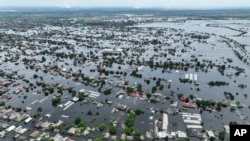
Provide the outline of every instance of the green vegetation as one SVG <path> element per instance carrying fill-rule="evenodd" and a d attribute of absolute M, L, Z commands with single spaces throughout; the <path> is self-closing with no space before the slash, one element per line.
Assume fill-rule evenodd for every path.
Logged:
<path fill-rule="evenodd" d="M 47 91 L 51 94 L 54 93 L 54 88 L 50 87 L 46 88 L 46 90 Z"/>
<path fill-rule="evenodd" d="M 4 106 L 5 104 L 5 102 L 4 101 L 0 101 L 0 106 Z"/>
<path fill-rule="evenodd" d="M 138 74 L 137 72 L 138 72 L 137 68 L 136 70 L 133 70 L 131 74 L 131 76 L 137 77 L 141 78 L 142 76 L 142 74 Z"/>
<path fill-rule="evenodd" d="M 141 135 L 141 133 L 137 131 L 136 131 L 134 135 L 134 141 L 141 141 L 140 137 Z"/>
<path fill-rule="evenodd" d="M 48 125 L 50 126 L 46 128 L 46 131 L 49 132 L 54 131 L 55 127 L 51 125 Z"/>
<path fill-rule="evenodd" d="M 109 132 L 111 135 L 115 135 L 116 133 L 116 128 L 114 126 L 110 126 L 109 128 Z"/>
<path fill-rule="evenodd" d="M 74 121 L 75 126 L 77 126 L 77 128 L 76 132 L 80 132 L 79 133 L 85 130 L 87 126 L 85 124 L 81 118 L 80 117 L 76 117 Z"/>
<path fill-rule="evenodd" d="M 189 79 L 181 78 L 179 78 L 179 81 L 182 83 L 188 83 L 189 81 Z"/>
<path fill-rule="evenodd" d="M 34 79 L 38 78 L 38 76 L 39 75 L 35 74 L 33 76 Z"/>
<path fill-rule="evenodd" d="M 216 102 L 207 100 L 198 100 L 196 101 L 197 107 L 202 107 L 203 108 L 208 107 L 215 106 Z"/>
<path fill-rule="evenodd" d="M 75 97 L 77 93 L 76 92 L 74 89 L 71 93 L 71 96 L 74 97 Z"/>
<path fill-rule="evenodd" d="M 92 115 L 93 114 L 91 110 L 90 109 L 87 113 L 87 115 Z"/>
<path fill-rule="evenodd" d="M 147 79 L 146 82 L 148 84 L 150 84 L 150 79 Z"/>
<path fill-rule="evenodd" d="M 190 94 L 189 97 L 192 101 L 195 97 L 193 94 Z"/>
<path fill-rule="evenodd" d="M 56 106 L 61 103 L 61 98 L 59 97 L 57 98 L 52 99 L 52 105 L 55 106 Z"/>
<path fill-rule="evenodd" d="M 94 138 L 94 141 L 104 141 L 104 139 L 102 138 Z"/>
<path fill-rule="evenodd" d="M 127 87 L 126 90 L 129 94 L 130 93 L 134 92 L 134 89 L 131 87 Z"/>
<path fill-rule="evenodd" d="M 153 96 L 152 95 L 151 93 L 146 93 L 147 98 L 149 99 Z"/>
<path fill-rule="evenodd" d="M 158 103 L 160 101 L 156 99 L 150 99 L 150 102 L 153 103 Z"/>
<path fill-rule="evenodd" d="M 157 40 L 158 39 L 153 39 L 151 42 L 151 44 L 155 45 L 160 44 L 161 44 L 161 41 Z"/>
<path fill-rule="evenodd" d="M 184 94 L 180 93 L 177 95 L 178 97 L 179 100 L 183 95 Z"/>
<path fill-rule="evenodd" d="M 137 86 L 137 91 L 141 91 L 142 90 L 142 86 L 143 85 L 139 84 Z"/>
<path fill-rule="evenodd" d="M 164 89 L 164 85 L 161 84 L 159 87 L 160 90 L 163 90 Z"/>
<path fill-rule="evenodd" d="M 140 109 L 136 109 L 135 112 L 136 115 L 144 114 L 144 111 Z"/>
<path fill-rule="evenodd" d="M 63 92 L 62 88 L 59 88 L 57 92 L 58 93 L 62 94 Z"/>
<path fill-rule="evenodd" d="M 76 125 L 77 125 L 81 122 L 81 118 L 80 117 L 76 117 L 74 122 L 75 124 Z"/>
<path fill-rule="evenodd" d="M 111 135 L 115 135 L 116 133 L 116 128 L 114 126 L 114 119 L 111 119 L 109 122 L 109 132 Z"/>
<path fill-rule="evenodd" d="M 229 125 L 237 125 L 239 124 L 235 121 L 231 121 L 230 120 Z"/>
<path fill-rule="evenodd" d="M 79 93 L 78 95 L 79 101 L 81 101 L 85 99 L 85 97 L 86 97 L 88 96 L 84 94 L 86 93 Z"/>
<path fill-rule="evenodd" d="M 109 88 L 106 89 L 102 92 L 106 95 L 111 94 L 111 89 Z"/>
<path fill-rule="evenodd" d="M 230 84 L 222 81 L 211 81 L 207 84 L 210 86 L 221 86 L 228 85 Z"/>
<path fill-rule="evenodd" d="M 101 123 L 101 125 L 100 123 L 98 127 L 99 131 L 101 131 L 102 132 L 105 128 L 105 124 L 103 123 Z"/>
<path fill-rule="evenodd" d="M 237 59 L 243 60 L 244 56 L 241 55 L 238 51 L 234 50 L 234 54 L 239 58 Z"/>
<path fill-rule="evenodd" d="M 225 134 L 225 131 L 221 131 L 220 133 L 219 131 L 219 138 L 220 140 L 224 140 L 226 132 Z"/>
<path fill-rule="evenodd" d="M 42 107 L 38 107 L 37 111 L 40 112 L 44 111 L 43 110 Z"/>
<path fill-rule="evenodd" d="M 46 59 L 43 55 L 42 57 L 42 62 L 45 62 L 46 60 Z"/>
<path fill-rule="evenodd" d="M 135 118 L 135 113 L 134 112 L 130 112 L 128 117 L 125 122 L 126 127 L 125 125 L 125 130 L 124 130 L 126 135 L 131 135 L 131 134 L 133 131 L 133 126 Z"/>
<path fill-rule="evenodd" d="M 225 90 L 224 95 L 231 100 L 234 100 L 234 95 L 230 92 L 226 92 Z"/>
<path fill-rule="evenodd" d="M 72 93 L 73 89 L 72 87 L 69 87 L 68 90 L 69 93 Z"/>
<path fill-rule="evenodd" d="M 157 86 L 153 86 L 151 92 L 154 93 L 157 91 Z"/>

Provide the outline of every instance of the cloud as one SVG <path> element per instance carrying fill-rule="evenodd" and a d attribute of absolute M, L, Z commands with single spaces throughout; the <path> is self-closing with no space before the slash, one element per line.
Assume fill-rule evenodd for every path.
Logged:
<path fill-rule="evenodd" d="M 61 0 L 63 1 L 59 2 L 60 3 L 56 5 L 56 7 L 65 8 L 72 8 L 70 7 L 75 6 L 71 4 L 73 3 L 68 0 Z"/>

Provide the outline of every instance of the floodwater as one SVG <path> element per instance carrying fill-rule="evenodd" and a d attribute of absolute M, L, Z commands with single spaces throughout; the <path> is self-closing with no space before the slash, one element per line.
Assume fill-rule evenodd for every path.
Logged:
<path fill-rule="evenodd" d="M 214 111 L 210 112 L 203 111 L 202 116 L 204 128 L 219 131 L 223 130 L 223 126 L 228 124 L 231 121 L 239 121 L 243 123 L 248 122 L 241 119 L 243 117 L 249 117 L 250 113 L 248 107 L 249 103 L 249 99 L 243 96 L 249 93 L 249 88 L 241 89 L 237 86 L 240 84 L 249 84 L 248 74 L 250 74 L 249 66 L 238 59 L 234 54 L 232 49 L 228 47 L 225 43 L 219 42 L 222 35 L 237 41 L 242 44 L 246 45 L 246 49 L 249 51 L 250 42 L 249 37 L 249 21 L 239 21 L 231 20 L 227 21 L 215 20 L 195 20 L 182 23 L 165 22 L 149 23 L 137 25 L 138 29 L 149 30 L 146 28 L 152 27 L 160 30 L 175 29 L 182 34 L 189 33 L 207 33 L 212 34 L 206 43 L 194 41 L 190 44 L 189 52 L 182 54 L 179 50 L 177 53 L 180 57 L 176 55 L 166 57 L 180 62 L 182 59 L 189 60 L 191 59 L 190 55 L 203 55 L 198 57 L 199 61 L 206 60 L 210 60 L 218 65 L 229 64 L 225 62 L 225 58 L 233 58 L 233 62 L 230 66 L 238 66 L 246 70 L 239 76 L 234 76 L 235 70 L 231 68 L 227 68 L 224 76 L 218 72 L 217 67 L 207 68 L 207 72 L 202 71 L 201 69 L 197 71 L 193 68 L 189 68 L 188 71 L 178 70 L 174 69 L 167 72 L 162 73 L 162 68 L 153 69 L 146 65 L 139 73 L 143 73 L 143 78 L 135 78 L 129 75 L 132 70 L 130 65 L 122 65 L 122 69 L 128 70 L 128 77 L 116 78 L 109 75 L 107 80 L 120 81 L 122 80 L 131 82 L 130 84 L 138 83 L 142 84 L 146 91 L 151 92 L 151 88 L 155 85 L 155 81 L 149 78 L 157 77 L 166 80 L 173 80 L 169 89 L 167 83 L 163 81 L 164 89 L 159 93 L 162 93 L 161 102 L 155 104 L 125 95 L 123 99 L 117 99 L 115 95 L 121 89 L 110 84 L 106 84 L 113 87 L 112 93 L 109 95 L 102 94 L 95 99 L 88 97 L 91 102 L 103 102 L 107 99 L 113 101 L 112 105 L 103 104 L 105 105 L 97 109 L 95 104 L 85 104 L 78 102 L 74 104 L 66 110 L 59 107 L 53 107 L 51 103 L 53 95 L 45 96 L 42 94 L 38 94 L 34 91 L 24 92 L 18 95 L 12 95 L 13 99 L 5 104 L 13 107 L 20 107 L 24 109 L 31 106 L 32 110 L 26 112 L 32 114 L 37 113 L 37 108 L 42 106 L 43 110 L 40 114 L 43 115 L 48 113 L 51 114 L 49 121 L 55 121 L 62 119 L 66 124 L 74 122 L 75 117 L 80 116 L 89 127 L 96 127 L 103 122 L 106 124 L 106 131 L 108 128 L 108 122 L 113 116 L 118 123 L 118 135 L 124 131 L 121 128 L 125 121 L 128 114 L 122 111 L 111 113 L 113 106 L 120 103 L 126 105 L 133 110 L 138 109 L 143 109 L 145 114 L 136 117 L 134 129 L 140 131 L 143 136 L 146 132 L 153 128 L 153 120 L 149 120 L 150 115 L 157 119 L 161 119 L 162 115 L 159 111 L 166 111 L 169 107 L 171 100 L 164 100 L 164 97 L 170 96 L 170 91 L 174 91 L 173 101 L 178 101 L 177 94 L 181 93 L 185 95 L 192 94 L 205 100 L 222 101 L 224 98 L 224 91 L 230 92 L 235 95 L 235 100 L 244 103 L 247 107 L 242 109 L 237 109 L 242 116 L 237 115 L 237 112 L 230 112 L 230 107 L 222 108 L 221 112 Z M 75 82 L 71 79 L 66 79 L 60 76 L 56 76 L 38 71 L 37 74 L 43 77 L 45 81 L 50 84 L 57 83 L 75 88 L 77 92 L 82 89 L 95 91 L 98 92 L 98 87 L 94 88 L 86 85 Z M 94 77 L 99 75 L 99 72 L 90 73 L 90 69 L 95 69 L 97 64 L 89 62 L 82 66 L 73 66 L 71 60 L 66 59 L 62 62 L 58 63 L 58 66 L 64 65 L 64 68 L 71 68 L 75 71 L 81 69 L 86 75 Z M 5 70 L 14 71 L 18 71 L 18 74 L 25 74 L 26 78 L 31 78 L 29 82 L 35 84 L 36 80 L 32 78 L 33 74 L 29 73 L 28 69 L 21 65 L 17 67 L 13 63 L 7 62 L 1 66 Z M 184 78 L 186 74 L 197 74 L 200 91 L 196 90 L 197 86 L 192 83 L 180 83 L 178 78 Z M 171 123 L 176 122 L 178 123 L 176 127 L 171 126 L 171 130 L 175 131 L 179 129 L 185 130 L 185 125 L 179 115 L 170 115 L 169 119 Z M 221 26 L 225 25 L 237 29 L 244 29 L 247 33 L 241 37 L 236 37 L 240 32 L 226 28 L 216 27 L 208 27 L 207 24 L 217 25 Z M 229 83 L 229 86 L 211 87 L 206 84 L 211 81 L 224 81 Z M 148 46 L 149 50 L 140 56 L 147 59 L 155 53 L 151 48 L 153 46 Z M 65 103 L 71 99 L 71 95 L 66 91 L 63 91 L 62 102 Z M 169 48 L 174 47 L 178 48 L 179 42 L 175 43 L 163 37 L 160 40 L 173 43 Z M 85 48 L 79 45 L 76 52 L 85 52 L 93 50 Z M 199 113 L 198 109 L 183 109 L 193 113 Z M 102 41 L 102 46 L 110 46 L 110 41 Z M 47 56 L 45 64 L 53 59 L 51 56 Z M 101 136 L 101 132 L 95 131 L 93 136 Z M 151 82 L 148 86 L 143 79 L 150 79 Z M 166 61 L 165 57 L 158 57 L 158 60 Z M 114 65 L 112 70 L 117 71 L 117 65 Z M 87 115 L 87 111 L 91 111 L 94 115 Z M 71 118 L 64 118 L 60 115 L 67 115 Z M 22 85 L 30 85 L 18 80 Z M 178 37 L 172 36 L 173 40 L 178 40 Z M 54 30 L 63 30 L 60 28 L 51 28 Z M 65 66 L 64 62 L 68 62 L 70 66 Z M 24 94 L 28 96 L 26 100 L 23 99 Z M 149 108 L 154 108 L 156 112 L 152 112 Z M 68 40 L 67 41 L 76 45 L 74 41 Z M 131 48 L 126 43 L 124 47 Z M 41 58 L 40 54 L 34 58 Z M 149 35 L 149 39 L 155 39 Z M 93 137 L 92 133 L 87 137 Z M 234 24 L 238 22 L 243 24 Z M 8 34 L 12 34 L 11 30 Z M 230 77 L 225 75 L 233 75 Z M 37 100 L 38 102 L 31 104 Z M 14 88 L 9 91 L 12 92 Z M 72 137 L 77 139 L 79 137 Z M 177 104 L 180 106 L 180 102 Z M 137 33 L 142 35 L 142 33 Z"/>

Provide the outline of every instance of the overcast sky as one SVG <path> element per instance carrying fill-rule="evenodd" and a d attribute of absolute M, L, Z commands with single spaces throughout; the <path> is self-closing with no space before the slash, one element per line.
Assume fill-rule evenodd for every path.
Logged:
<path fill-rule="evenodd" d="M 62 7 L 138 7 L 136 8 L 145 7 L 154 7 L 175 8 L 220 8 L 241 7 L 250 7 L 250 0 L 0 0 L 0 7 L 11 6 L 53 6 Z"/>

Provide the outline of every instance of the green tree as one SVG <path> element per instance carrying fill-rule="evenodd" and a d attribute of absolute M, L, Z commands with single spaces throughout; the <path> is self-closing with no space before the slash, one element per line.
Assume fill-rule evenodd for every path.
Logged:
<path fill-rule="evenodd" d="M 125 122 L 125 125 L 129 127 L 133 127 L 133 125 L 135 118 L 135 113 L 134 112 L 130 112 L 128 117 Z"/>
<path fill-rule="evenodd" d="M 34 74 L 33 77 L 33 78 L 37 79 L 35 78 L 38 78 L 38 75 L 36 74 Z"/>
<path fill-rule="evenodd" d="M 45 62 L 46 60 L 46 59 L 43 55 L 42 57 L 42 62 Z"/>
<path fill-rule="evenodd" d="M 141 141 L 140 136 L 141 136 L 140 132 L 136 131 L 134 135 L 134 141 Z"/>
<path fill-rule="evenodd" d="M 52 99 L 52 105 L 55 106 L 56 106 L 61 103 L 61 98 L 59 97 L 57 98 Z"/>
<path fill-rule="evenodd" d="M 54 88 L 50 87 L 45 90 L 49 90 L 47 91 L 51 94 L 54 93 Z"/>
<path fill-rule="evenodd" d="M 111 135 L 115 135 L 116 133 L 116 128 L 114 126 L 110 126 L 109 128 L 109 132 Z"/>
<path fill-rule="evenodd" d="M 72 97 L 75 97 L 76 95 L 76 91 L 74 89 L 71 94 Z"/>
<path fill-rule="evenodd" d="M 4 101 L 0 101 L 0 106 L 4 106 L 5 104 L 5 102 Z"/>
<path fill-rule="evenodd" d="M 38 112 L 42 112 L 43 111 L 42 107 L 40 107 L 37 109 Z"/>
<path fill-rule="evenodd" d="M 126 89 L 128 93 L 130 93 L 134 92 L 134 89 L 131 87 L 127 87 L 127 89 Z"/>
<path fill-rule="evenodd" d="M 219 138 L 220 140 L 224 140 L 225 136 L 225 131 L 221 131 L 220 133 L 219 131 Z"/>
<path fill-rule="evenodd" d="M 101 138 L 95 138 L 94 141 L 103 141 L 103 139 Z"/>
<path fill-rule="evenodd" d="M 159 87 L 160 90 L 163 90 L 164 89 L 164 85 L 161 84 Z"/>
<path fill-rule="evenodd" d="M 124 131 L 126 135 L 131 135 L 131 134 L 133 131 L 133 129 L 126 126 L 125 127 Z"/>
<path fill-rule="evenodd" d="M 151 93 L 147 93 L 146 95 L 148 99 L 151 98 L 152 94 L 151 96 Z"/>
<path fill-rule="evenodd" d="M 102 124 L 99 124 L 98 129 L 102 132 L 105 128 L 105 124 L 104 123 L 100 123 Z"/>
<path fill-rule="evenodd" d="M 74 123 L 76 124 L 74 125 L 78 125 L 81 121 L 82 122 L 81 118 L 80 117 L 76 117 Z"/>
<path fill-rule="evenodd" d="M 192 94 L 188 96 L 190 97 L 189 98 L 192 100 L 196 97 Z"/>
<path fill-rule="evenodd" d="M 78 95 L 79 101 L 80 101 L 84 100 L 86 96 L 85 93 L 79 93 Z"/>
<path fill-rule="evenodd" d="M 150 92 L 155 93 L 157 89 L 157 86 L 153 86 L 152 89 L 152 91 Z"/>
<path fill-rule="evenodd" d="M 106 95 L 111 94 L 111 90 L 112 89 L 108 88 L 106 89 L 105 89 L 103 93 Z"/>
<path fill-rule="evenodd" d="M 62 94 L 63 92 L 62 88 L 59 88 L 57 92 Z"/>
<path fill-rule="evenodd" d="M 141 83 L 140 85 L 139 83 L 137 86 L 137 91 L 141 91 L 142 87 Z"/>
<path fill-rule="evenodd" d="M 144 111 L 140 109 L 136 109 L 135 112 L 136 115 L 144 114 Z"/>
<path fill-rule="evenodd" d="M 72 93 L 73 89 L 72 87 L 69 87 L 68 90 L 69 93 Z"/>
<path fill-rule="evenodd" d="M 81 120 L 77 125 L 80 129 L 80 127 L 85 127 L 85 123 Z"/>

